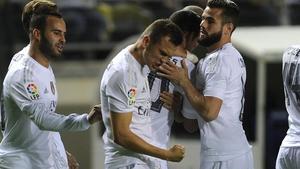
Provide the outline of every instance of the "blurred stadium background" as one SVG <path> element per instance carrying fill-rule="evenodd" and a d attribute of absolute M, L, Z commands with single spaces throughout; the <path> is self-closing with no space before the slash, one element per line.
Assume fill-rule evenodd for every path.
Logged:
<path fill-rule="evenodd" d="M 198 5 L 204 8 L 207 0 L 56 0 L 65 19 L 68 28 L 67 39 L 64 55 L 52 63 L 56 78 L 59 92 L 58 111 L 68 114 L 72 112 L 84 112 L 90 109 L 92 105 L 99 103 L 99 85 L 104 69 L 116 52 L 126 45 L 134 41 L 138 34 L 142 32 L 147 25 L 157 18 L 166 18 L 173 12 L 187 5 Z M 233 43 L 240 51 L 245 59 L 247 70 L 246 99 L 244 121 L 244 128 L 249 141 L 253 146 L 255 165 L 255 169 L 273 169 L 279 146 L 287 130 L 287 114 L 285 110 L 283 90 L 281 79 L 281 57 L 284 49 L 293 44 L 300 43 L 300 15 L 300 0 L 234 0 L 239 4 L 241 9 L 240 26 L 233 35 Z M 13 54 L 25 46 L 29 41 L 21 25 L 21 12 L 26 0 L 0 0 L 0 69 L 1 89 L 8 65 Z M 101 136 L 101 126 L 97 124 L 86 132 L 71 133 L 63 132 L 62 136 L 66 149 L 75 155 L 80 164 L 80 169 L 102 169 L 104 157 Z M 179 123 L 173 125 L 171 144 L 180 143 L 186 146 L 187 155 L 181 163 L 171 163 L 171 169 L 199 169 L 199 134 L 187 134 Z M 203 49 L 199 48 L 194 51 L 199 57 L 203 57 Z"/>

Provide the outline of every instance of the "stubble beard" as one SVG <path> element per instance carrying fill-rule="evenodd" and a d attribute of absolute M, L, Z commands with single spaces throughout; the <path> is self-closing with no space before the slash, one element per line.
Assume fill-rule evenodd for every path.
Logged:
<path fill-rule="evenodd" d="M 220 41 L 222 35 L 222 31 L 219 31 L 219 32 L 211 34 L 212 35 L 207 36 L 204 38 L 199 40 L 199 45 L 201 45 L 205 47 L 207 47 L 211 46 L 216 43 Z"/>

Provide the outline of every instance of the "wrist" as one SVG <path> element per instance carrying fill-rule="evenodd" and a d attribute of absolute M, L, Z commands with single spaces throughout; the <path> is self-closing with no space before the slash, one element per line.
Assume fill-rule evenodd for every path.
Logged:
<path fill-rule="evenodd" d="M 165 150 L 164 153 L 164 157 L 163 158 L 167 161 L 169 161 L 169 150 Z"/>
<path fill-rule="evenodd" d="M 93 124 L 92 118 L 91 118 L 89 114 L 87 114 L 86 117 L 87 121 L 90 125 Z"/>
<path fill-rule="evenodd" d="M 179 85 L 183 88 L 184 88 L 188 85 L 189 81 L 189 79 L 185 78 L 183 79 L 180 81 L 179 80 Z"/>

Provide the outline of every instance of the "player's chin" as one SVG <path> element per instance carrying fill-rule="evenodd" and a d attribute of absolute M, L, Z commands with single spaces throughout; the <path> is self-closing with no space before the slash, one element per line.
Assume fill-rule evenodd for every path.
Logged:
<path fill-rule="evenodd" d="M 62 52 L 55 51 L 52 55 L 53 60 L 54 59 L 58 58 L 62 56 Z"/>

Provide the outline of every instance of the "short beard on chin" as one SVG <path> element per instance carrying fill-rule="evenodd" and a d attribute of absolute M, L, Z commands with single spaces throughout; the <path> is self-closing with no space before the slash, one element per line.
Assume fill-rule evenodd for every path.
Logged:
<path fill-rule="evenodd" d="M 220 31 L 218 32 L 206 37 L 206 38 L 201 39 L 197 42 L 199 42 L 199 45 L 206 47 L 208 47 L 220 41 L 222 35 L 222 31 Z"/>
<path fill-rule="evenodd" d="M 58 57 L 60 55 L 56 54 L 55 53 L 51 47 L 51 43 L 49 41 L 44 35 L 45 34 L 42 34 L 41 39 L 40 45 L 39 48 L 41 52 L 47 59 L 53 59 Z"/>

